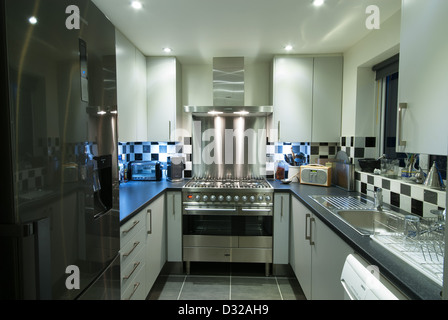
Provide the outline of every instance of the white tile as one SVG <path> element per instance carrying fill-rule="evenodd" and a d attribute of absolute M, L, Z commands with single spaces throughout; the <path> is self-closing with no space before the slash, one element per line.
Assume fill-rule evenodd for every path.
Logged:
<path fill-rule="evenodd" d="M 424 199 L 424 189 L 421 187 L 420 186 L 412 185 L 411 188 L 411 197 L 418 200 L 423 201 Z"/>
<path fill-rule="evenodd" d="M 435 218 L 436 216 L 429 211 L 434 210 L 438 210 L 438 206 L 427 202 L 424 202 L 423 205 L 423 215 L 424 217 Z"/>
<path fill-rule="evenodd" d="M 385 189 L 383 189 L 383 202 L 389 204 L 390 204 L 390 191 Z"/>
<path fill-rule="evenodd" d="M 275 146 L 273 145 L 267 145 L 266 148 L 267 149 L 266 152 L 268 154 L 274 154 L 275 152 Z"/>
<path fill-rule="evenodd" d="M 438 205 L 439 207 L 446 208 L 446 192 L 441 191 L 437 191 L 438 195 Z"/>
<path fill-rule="evenodd" d="M 367 183 L 368 177 L 367 179 L 368 175 L 366 173 L 362 172 L 361 173 L 361 182 L 366 183 Z"/>
<path fill-rule="evenodd" d="M 151 145 L 151 153 L 159 153 L 159 145 Z"/>
<path fill-rule="evenodd" d="M 401 192 L 401 188 L 400 184 L 401 185 L 400 181 L 396 180 L 391 180 L 390 186 L 390 190 L 393 192 L 400 194 Z"/>
<path fill-rule="evenodd" d="M 382 179 L 384 179 L 380 176 L 376 175 L 374 177 L 374 186 L 376 187 L 380 187 L 381 189 L 382 185 Z"/>
<path fill-rule="evenodd" d="M 192 170 L 192 163 L 193 162 L 189 161 L 185 163 L 185 170 Z"/>
<path fill-rule="evenodd" d="M 411 205 L 411 198 L 407 196 L 403 195 L 400 195 L 400 208 L 410 213 L 412 209 Z"/>
<path fill-rule="evenodd" d="M 184 145 L 183 149 L 183 153 L 186 154 L 192 154 L 192 145 Z"/>

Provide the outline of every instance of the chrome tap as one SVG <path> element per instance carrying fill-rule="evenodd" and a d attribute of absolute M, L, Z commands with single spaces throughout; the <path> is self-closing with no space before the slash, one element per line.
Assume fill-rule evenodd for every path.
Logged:
<path fill-rule="evenodd" d="M 375 208 L 379 211 L 381 211 L 383 208 L 383 201 L 382 188 L 377 188 L 375 192 L 375 197 L 374 195 L 375 203 Z"/>

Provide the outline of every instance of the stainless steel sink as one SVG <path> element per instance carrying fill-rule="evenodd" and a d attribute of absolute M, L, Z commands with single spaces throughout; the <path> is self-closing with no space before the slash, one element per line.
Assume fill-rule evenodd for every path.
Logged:
<path fill-rule="evenodd" d="M 386 209 L 382 210 L 375 209 L 374 203 L 366 198 L 361 197 L 343 196 L 323 196 L 318 195 L 314 196 L 309 196 L 330 212 L 353 228 L 355 230 L 362 235 L 370 236 L 374 234 L 396 232 L 402 225 L 404 217 L 400 214 Z"/>
<path fill-rule="evenodd" d="M 386 233 L 395 232 L 399 229 L 403 222 L 403 216 L 395 212 L 385 210 L 381 211 L 377 210 L 339 210 L 332 212 L 360 233 L 364 235 L 381 234 Z"/>

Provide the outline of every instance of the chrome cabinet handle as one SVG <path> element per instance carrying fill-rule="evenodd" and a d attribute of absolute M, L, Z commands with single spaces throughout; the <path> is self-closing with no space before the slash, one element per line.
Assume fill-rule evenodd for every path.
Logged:
<path fill-rule="evenodd" d="M 281 221 L 283 218 L 283 200 L 284 200 L 283 196 L 281 196 Z"/>
<path fill-rule="evenodd" d="M 172 204 L 173 216 L 175 216 L 175 194 L 173 194 L 172 200 Z"/>
<path fill-rule="evenodd" d="M 124 300 L 130 300 L 135 293 L 139 286 L 140 286 L 140 282 L 138 282 L 134 284 L 134 287 L 132 292 L 129 297 Z"/>
<path fill-rule="evenodd" d="M 280 141 L 280 132 L 281 134 L 280 125 L 280 121 L 278 121 L 278 135 L 277 140 Z"/>
<path fill-rule="evenodd" d="M 310 240 L 310 236 L 308 234 L 308 219 L 312 218 L 311 217 L 311 215 L 310 214 L 306 214 L 305 225 L 305 238 L 306 240 Z"/>
<path fill-rule="evenodd" d="M 152 234 L 152 211 L 151 209 L 147 209 L 147 234 Z"/>
<path fill-rule="evenodd" d="M 315 242 L 313 240 L 312 229 L 313 231 L 312 227 L 312 223 L 316 222 L 315 221 L 315 218 L 311 218 L 310 221 L 310 238 L 309 236 L 310 245 L 313 246 L 315 245 Z"/>
<path fill-rule="evenodd" d="M 137 220 L 135 221 L 134 221 L 133 225 L 128 229 L 127 230 L 123 230 L 122 233 L 125 234 L 131 231 L 140 221 L 141 220 Z"/>
<path fill-rule="evenodd" d="M 169 122 L 169 141 L 171 141 L 171 119 Z"/>
<path fill-rule="evenodd" d="M 123 255 L 124 257 L 128 257 L 135 249 L 140 243 L 139 241 L 136 241 L 133 246 L 133 247 L 128 253 L 124 253 Z"/>
<path fill-rule="evenodd" d="M 140 262 L 135 262 L 134 264 L 134 268 L 132 270 L 129 275 L 123 277 L 123 280 L 128 280 L 132 275 L 138 267 L 140 264 Z"/>
<path fill-rule="evenodd" d="M 405 147 L 406 147 L 407 142 L 403 140 L 403 135 L 402 131 L 403 123 L 402 125 L 403 120 L 402 117 L 403 110 L 406 110 L 407 108 L 407 103 L 399 103 L 398 116 L 398 146 Z"/>

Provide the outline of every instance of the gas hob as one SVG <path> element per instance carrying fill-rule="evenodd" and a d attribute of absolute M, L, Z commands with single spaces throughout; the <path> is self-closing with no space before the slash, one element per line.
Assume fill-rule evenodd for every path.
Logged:
<path fill-rule="evenodd" d="M 267 180 L 262 178 L 228 179 L 202 178 L 192 178 L 183 188 L 183 200 L 184 204 L 188 204 L 215 205 L 272 205 L 273 197 L 273 188 Z"/>

